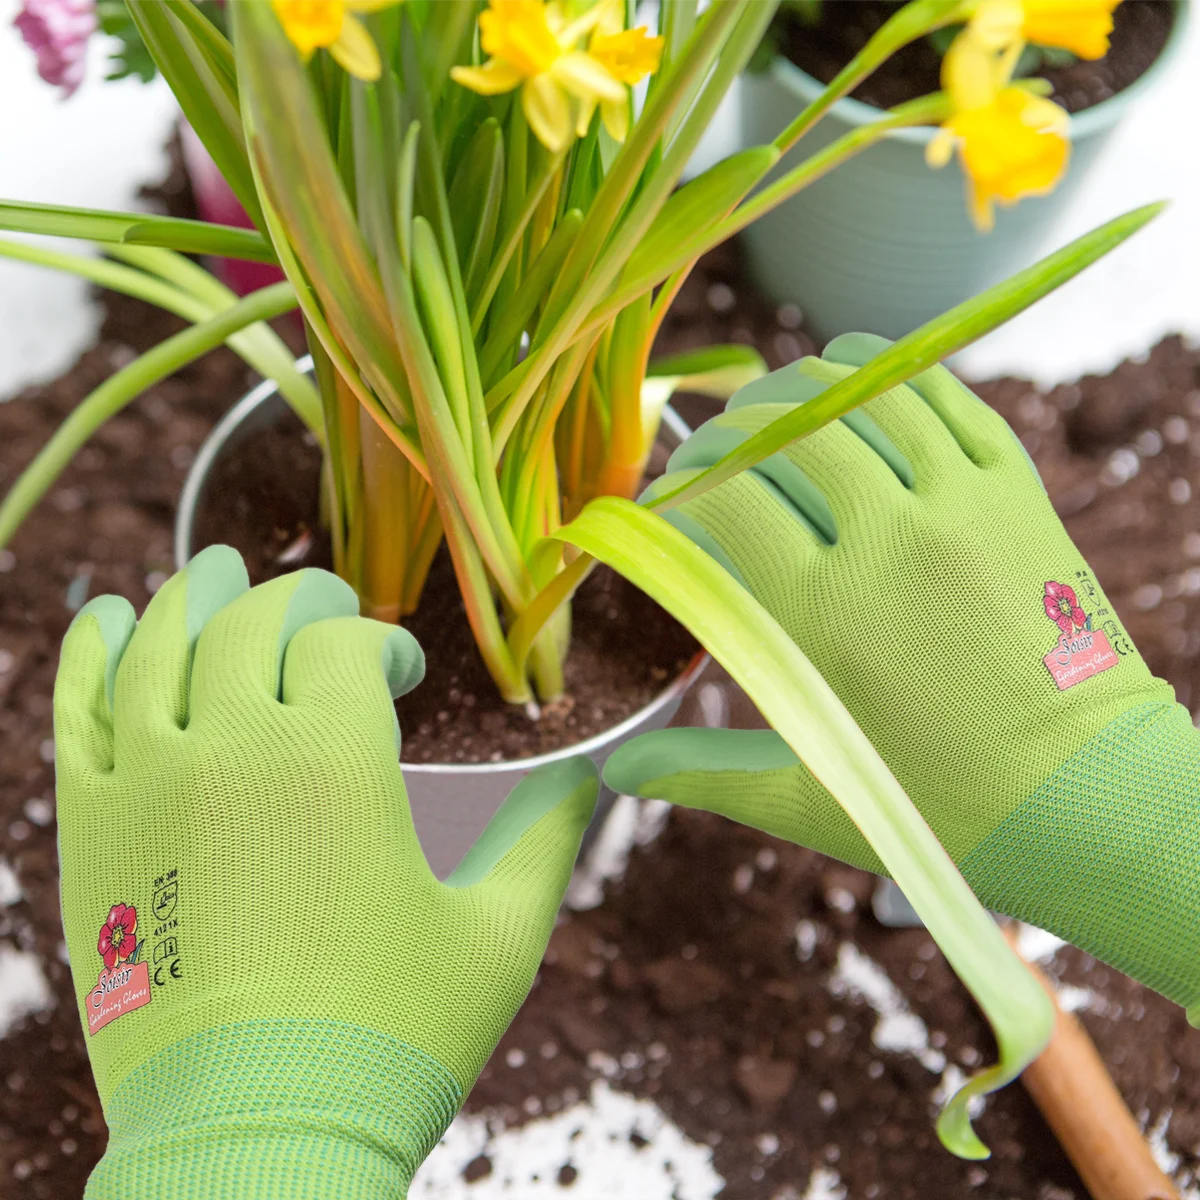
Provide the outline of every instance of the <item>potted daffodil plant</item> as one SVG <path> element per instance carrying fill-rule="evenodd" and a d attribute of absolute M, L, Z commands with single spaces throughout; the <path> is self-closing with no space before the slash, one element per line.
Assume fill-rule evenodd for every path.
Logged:
<path fill-rule="evenodd" d="M 988 20 L 999 0 L 915 0 L 899 10 L 826 89 L 767 137 L 678 186 L 695 147 L 770 23 L 775 4 L 662 0 L 657 31 L 638 25 L 624 0 L 272 0 L 227 5 L 228 37 L 189 0 L 127 0 L 146 48 L 254 226 L 245 230 L 159 216 L 0 202 L 0 228 L 96 242 L 100 260 L 10 241 L 0 252 L 76 272 L 173 310 L 188 326 L 115 374 L 84 400 L 0 503 L 0 545 L 99 424 L 159 379 L 224 342 L 275 385 L 323 452 L 321 498 L 336 571 L 357 589 L 365 613 L 394 622 L 416 610 L 436 550 L 446 545 L 479 654 L 503 699 L 530 712 L 561 697 L 570 639 L 569 599 L 598 560 L 613 566 L 680 620 L 729 670 L 805 762 L 816 752 L 847 767 L 833 787 L 997 1027 L 1001 1058 L 954 1099 L 940 1126 L 951 1148 L 974 1153 L 966 1100 L 1011 1078 L 1045 1043 L 1048 1007 L 883 763 L 795 646 L 731 575 L 659 516 L 936 362 L 1055 288 L 1151 219 L 1154 207 L 1128 214 L 916 331 L 756 434 L 677 490 L 637 503 L 666 398 L 675 386 L 727 395 L 763 371 L 745 347 L 714 348 L 683 363 L 651 364 L 652 343 L 672 300 L 701 255 L 896 130 L 940 126 L 939 153 L 977 154 L 975 131 L 954 94 L 923 95 L 794 163 L 789 153 L 838 101 L 903 45 L 953 24 Z M 1059 143 L 1061 130 L 1034 88 L 1016 82 L 1000 94 L 1034 118 L 989 190 L 1005 195 Z M 286 279 L 238 299 L 186 255 L 209 254 L 279 265 Z M 313 366 L 301 371 L 265 321 L 298 306 Z M 988 87 L 1009 51 L 1000 43 L 962 64 Z"/>
<path fill-rule="evenodd" d="M 826 337 L 861 327 L 895 338 L 1034 260 L 1121 121 L 1161 76 L 1183 40 L 1188 5 L 1158 6 L 1158 11 L 1118 11 L 1122 0 L 1005 0 L 976 8 L 967 20 L 925 37 L 921 62 L 905 76 L 898 70 L 888 93 L 922 90 L 919 76 L 940 51 L 940 79 L 952 111 L 940 128 L 914 127 L 894 131 L 840 171 L 794 197 L 748 229 L 744 237 L 754 277 L 777 301 L 799 304 L 815 332 Z M 782 5 L 741 88 L 740 121 L 743 143 L 757 145 L 794 111 L 825 93 L 825 84 L 801 67 L 796 50 L 815 40 L 814 20 L 826 22 L 843 37 L 863 17 L 858 5 Z M 840 99 L 823 122 L 808 132 L 797 151 L 809 154 L 888 117 L 878 97 Z M 1074 101 L 1070 113 L 1054 95 L 1048 73 L 1102 69 L 1109 54 L 1119 55 L 1140 31 L 1136 65 L 1099 74 L 1091 90 L 1064 85 Z M 963 172 L 943 169 L 957 153 Z M 1163 47 L 1153 52 L 1151 33 L 1163 37 Z"/>

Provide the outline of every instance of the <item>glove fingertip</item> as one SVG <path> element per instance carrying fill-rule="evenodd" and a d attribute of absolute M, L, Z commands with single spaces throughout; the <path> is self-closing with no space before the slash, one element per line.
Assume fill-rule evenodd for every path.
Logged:
<path fill-rule="evenodd" d="M 60 670 L 70 671 L 73 647 L 84 633 L 86 619 L 91 618 L 104 644 L 105 654 L 105 692 L 110 709 L 113 702 L 116 675 L 121 659 L 137 625 L 136 613 L 131 603 L 122 596 L 106 594 L 95 597 L 86 603 L 76 614 L 64 640 Z"/>
<path fill-rule="evenodd" d="M 397 626 L 385 639 L 383 650 L 383 668 L 391 697 L 396 700 L 418 686 L 424 678 L 426 663 L 424 652 L 414 636 L 407 630 Z"/>
<path fill-rule="evenodd" d="M 606 786 L 618 794 L 650 799 L 655 798 L 654 789 L 643 790 L 648 783 L 681 769 L 672 750 L 673 738 L 663 736 L 677 732 L 673 730 L 660 730 L 643 734 L 620 745 L 608 756 L 603 768 L 603 780 Z"/>
<path fill-rule="evenodd" d="M 247 569 L 240 553 L 232 547 L 224 544 L 214 544 L 203 549 L 190 560 L 185 568 L 186 590 L 186 629 L 188 644 L 193 647 L 203 628 L 215 613 L 249 590 L 250 583 Z"/>
<path fill-rule="evenodd" d="M 536 767 L 518 783 L 445 883 L 458 889 L 481 883 L 521 882 L 542 891 L 564 888 L 583 834 L 593 814 L 599 793 L 599 772 L 590 757 L 576 756 Z M 537 853 L 509 859 L 510 852 L 533 837 L 537 842 Z M 554 819 L 535 832 L 547 816 Z M 530 874 L 530 863 L 536 864 L 536 875 Z"/>
<path fill-rule="evenodd" d="M 861 332 L 847 332 L 836 337 L 827 344 L 822 354 L 822 359 L 858 368 L 894 344 L 891 340 L 876 334 Z"/>

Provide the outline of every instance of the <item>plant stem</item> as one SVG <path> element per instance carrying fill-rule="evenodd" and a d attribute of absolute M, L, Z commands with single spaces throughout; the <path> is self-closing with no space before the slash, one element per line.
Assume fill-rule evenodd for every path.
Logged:
<path fill-rule="evenodd" d="M 938 122 L 948 113 L 949 102 L 940 92 L 902 105 L 874 123 L 855 129 L 789 171 L 735 209 L 730 215 L 680 243 L 666 260 L 634 279 L 622 281 L 615 292 L 592 310 L 576 332 L 576 337 L 585 336 L 612 320 L 639 296 L 680 270 L 766 213 L 793 196 L 894 130 Z"/>
<path fill-rule="evenodd" d="M 774 140 L 773 144 L 784 154 L 840 99 L 847 95 L 889 57 L 903 46 L 937 29 L 964 19 L 968 15 L 969 5 L 961 0 L 913 0 L 889 19 L 826 87 L 820 96 L 806 107 Z"/>

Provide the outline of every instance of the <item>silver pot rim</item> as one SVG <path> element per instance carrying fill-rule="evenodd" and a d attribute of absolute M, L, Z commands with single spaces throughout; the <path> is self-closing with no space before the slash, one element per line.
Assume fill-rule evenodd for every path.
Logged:
<path fill-rule="evenodd" d="M 482 763 L 437 762 L 425 763 L 401 761 L 405 774 L 444 775 L 488 775 L 506 772 L 527 772 L 539 766 L 565 758 L 599 753 L 610 743 L 618 741 L 644 725 L 662 709 L 678 702 L 708 665 L 709 655 L 702 649 L 695 654 L 681 673 L 651 701 L 616 725 L 583 741 L 537 756 Z M 206 437 L 189 469 L 180 495 L 174 526 L 174 557 L 176 570 L 184 569 L 194 552 L 194 528 L 207 479 L 230 439 L 248 418 L 279 393 L 273 380 L 264 380 L 249 391 L 225 414 Z M 662 415 L 663 425 L 682 442 L 690 435 L 691 429 L 671 406 L 667 404 Z M 304 373 L 312 370 L 312 357 L 307 355 L 296 360 L 296 367 Z"/>

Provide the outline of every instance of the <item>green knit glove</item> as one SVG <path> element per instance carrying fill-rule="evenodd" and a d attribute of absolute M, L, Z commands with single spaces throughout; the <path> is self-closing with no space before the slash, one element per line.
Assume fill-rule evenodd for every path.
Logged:
<path fill-rule="evenodd" d="M 741 579 L 827 679 L 928 821 L 985 905 L 1051 930 L 1191 1009 L 1200 998 L 1200 735 L 1167 684 L 1151 675 L 1051 506 L 1027 457 L 1006 423 L 942 367 L 934 367 L 666 516 Z M 669 730 L 626 743 L 608 762 L 604 778 L 615 790 L 706 809 L 872 870 L 883 868 L 856 826 L 772 732 Z M 857 334 L 836 338 L 821 359 L 806 359 L 747 386 L 677 451 L 655 493 L 675 487 L 793 406 L 810 399 L 888 345 L 883 339 Z"/>
<path fill-rule="evenodd" d="M 596 769 L 583 757 L 533 772 L 518 786 L 449 880 L 438 882 L 422 855 L 407 806 L 391 698 L 413 687 L 424 673 L 421 649 L 403 629 L 359 618 L 354 591 L 329 573 L 307 569 L 247 591 L 246 571 L 234 550 L 208 549 L 158 591 L 139 623 L 126 600 L 102 595 L 80 611 L 65 639 L 54 695 L 64 927 L 87 1044 L 110 1131 L 108 1150 L 87 1185 L 90 1200 L 382 1200 L 402 1197 L 417 1166 L 437 1142 L 532 984 L 597 793 Z"/>

